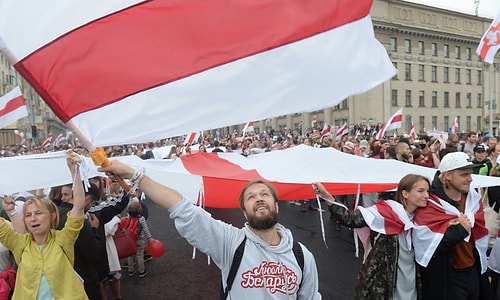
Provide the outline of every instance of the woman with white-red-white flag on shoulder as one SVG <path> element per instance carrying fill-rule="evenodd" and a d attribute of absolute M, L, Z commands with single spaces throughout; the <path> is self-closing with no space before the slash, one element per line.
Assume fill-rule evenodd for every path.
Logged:
<path fill-rule="evenodd" d="M 330 211 L 339 217 L 341 223 L 347 226 L 355 228 L 369 227 L 370 231 L 369 241 L 365 241 L 365 260 L 357 280 L 353 299 L 392 299 L 411 300 L 422 299 L 420 289 L 420 278 L 415 260 L 411 236 L 411 230 L 414 226 L 412 220 L 416 210 L 427 205 L 430 189 L 430 183 L 427 177 L 414 174 L 408 174 L 401 179 L 398 185 L 395 200 L 383 200 L 368 208 L 360 207 L 353 211 L 335 201 L 334 197 L 329 193 L 321 183 L 313 183 L 313 189 L 317 195 L 328 201 Z"/>

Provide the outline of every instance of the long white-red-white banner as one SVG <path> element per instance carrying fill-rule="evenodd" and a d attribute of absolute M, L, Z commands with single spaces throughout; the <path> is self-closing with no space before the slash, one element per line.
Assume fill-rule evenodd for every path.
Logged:
<path fill-rule="evenodd" d="M 373 0 L 352 1 L 348 0 L 327 1 L 279 0 L 256 1 L 244 0 L 163 0 L 151 1 L 109 0 L 66 1 L 28 0 L 21 5 L 15 0 L 1 0 L 0 5 L 0 49 L 43 98 L 55 113 L 87 145 L 101 146 L 150 141 L 197 131 L 201 128 L 211 129 L 293 113 L 316 110 L 335 105 L 350 95 L 362 93 L 391 78 L 396 72 L 384 48 L 374 36 L 372 23 L 369 13 Z"/>
<path fill-rule="evenodd" d="M 378 160 L 349 155 L 332 148 L 319 148 L 300 145 L 288 149 L 263 153 L 245 157 L 236 153 L 199 153 L 180 157 L 174 160 L 166 159 L 153 159 L 143 160 L 134 155 L 113 158 L 124 162 L 136 168 L 144 167 L 148 176 L 161 183 L 179 191 L 195 202 L 199 191 L 203 189 L 205 197 L 205 206 L 239 208 L 238 197 L 243 185 L 254 179 L 263 179 L 276 185 L 280 200 L 290 200 L 313 199 L 315 195 L 311 187 L 312 182 L 323 182 L 326 188 L 334 195 L 345 194 L 356 194 L 358 190 L 362 193 L 381 191 L 395 188 L 402 177 L 410 173 L 419 174 L 432 178 L 437 170 L 392 160 Z M 0 195 L 41 188 L 45 188 L 71 182 L 71 177 L 66 165 L 64 151 L 45 154 L 0 158 Z M 500 185 L 500 177 L 473 175 L 473 186 L 478 187 Z M 96 166 L 90 175 L 98 175 Z M 311 168 L 312 164 L 322 168 Z M 363 172 L 355 172 L 351 170 L 363 170 Z M 89 157 L 89 165 L 93 164 Z"/>

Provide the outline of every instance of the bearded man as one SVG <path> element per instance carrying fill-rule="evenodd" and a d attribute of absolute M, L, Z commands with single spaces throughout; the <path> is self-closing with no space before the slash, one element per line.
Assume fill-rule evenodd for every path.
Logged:
<path fill-rule="evenodd" d="M 278 223 L 278 196 L 274 187 L 269 183 L 259 180 L 249 182 L 243 188 L 239 198 L 240 207 L 247 221 L 242 229 L 215 219 L 203 209 L 195 205 L 176 191 L 158 183 L 139 171 L 118 161 L 113 161 L 113 165 L 97 169 L 112 178 L 117 175 L 125 179 L 131 179 L 149 198 L 160 206 L 168 210 L 180 235 L 186 239 L 191 245 L 210 256 L 221 270 L 222 276 L 221 299 L 320 299 L 317 268 L 313 255 L 304 245 L 294 242 L 290 230 Z M 235 267 L 233 263 L 238 258 L 239 264 Z"/>

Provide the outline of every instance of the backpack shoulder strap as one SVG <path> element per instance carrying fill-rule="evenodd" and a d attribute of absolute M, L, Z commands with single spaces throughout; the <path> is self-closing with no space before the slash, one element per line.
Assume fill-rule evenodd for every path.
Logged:
<path fill-rule="evenodd" d="M 302 274 L 303 273 L 304 267 L 304 256 L 302 248 L 298 242 L 294 240 L 293 245 L 293 253 L 301 270 Z M 301 289 L 302 283 L 303 280 L 301 280 L 301 282 L 297 291 Z"/>
<path fill-rule="evenodd" d="M 223 289 L 223 285 L 221 281 L 221 286 L 220 299 L 222 300 L 226 299 L 233 283 L 236 275 L 236 273 L 240 265 L 244 252 L 246 241 L 246 235 L 245 237 L 236 250 L 234 254 L 233 260 L 226 282 L 226 287 L 227 288 Z"/>

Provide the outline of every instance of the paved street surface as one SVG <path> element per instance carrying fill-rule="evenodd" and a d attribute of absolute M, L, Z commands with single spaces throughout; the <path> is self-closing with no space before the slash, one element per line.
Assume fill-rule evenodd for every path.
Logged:
<path fill-rule="evenodd" d="M 180 299 L 184 300 L 207 299 L 219 299 L 220 281 L 220 272 L 213 262 L 209 266 L 206 254 L 196 251 L 196 259 L 192 260 L 193 248 L 176 232 L 172 220 L 168 217 L 169 213 L 148 201 L 149 213 L 148 225 L 153 236 L 163 242 L 166 250 L 163 256 L 146 263 L 146 268 L 149 274 L 142 279 L 137 276 L 129 277 L 125 269 L 122 273 L 122 295 L 124 300 L 141 299 Z M 295 238 L 309 248 L 315 256 L 319 273 L 320 289 L 323 299 L 344 300 L 352 299 L 356 277 L 361 265 L 361 258 L 355 258 L 352 232 L 345 228 L 338 232 L 329 219 L 328 211 L 323 212 L 323 217 L 328 248 L 326 248 L 322 238 L 319 213 L 314 211 L 301 212 L 299 207 L 284 201 L 280 203 L 280 223 L 291 229 Z M 229 210 L 210 210 L 214 217 L 225 220 L 240 227 L 244 220 L 239 209 Z"/>

